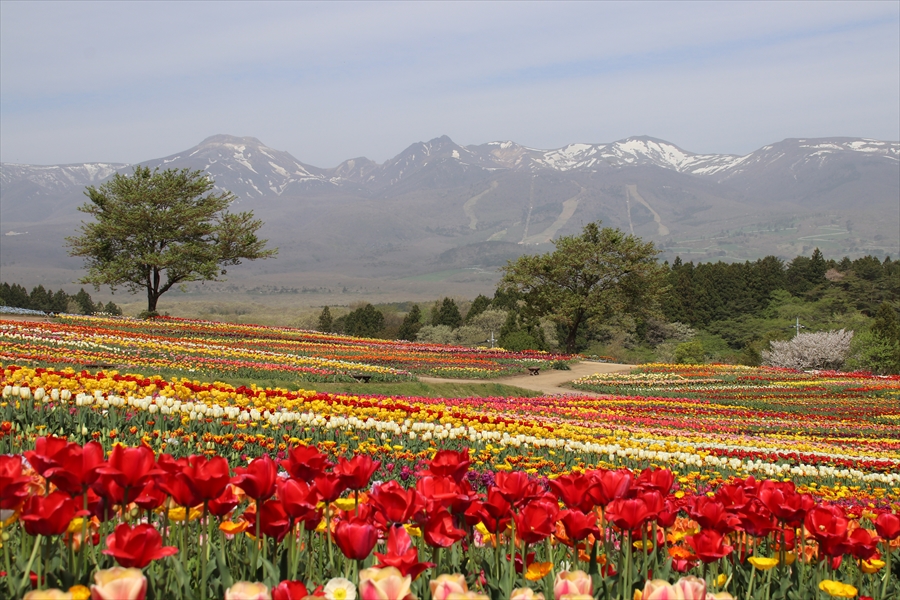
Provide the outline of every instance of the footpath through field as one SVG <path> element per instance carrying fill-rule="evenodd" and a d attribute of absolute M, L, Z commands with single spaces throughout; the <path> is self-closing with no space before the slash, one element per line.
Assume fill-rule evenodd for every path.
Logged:
<path fill-rule="evenodd" d="M 419 376 L 419 381 L 431 383 L 500 383 L 540 392 L 548 395 L 573 394 L 585 396 L 600 397 L 600 394 L 563 387 L 563 385 L 579 378 L 598 373 L 612 373 L 627 372 L 636 367 L 636 365 L 584 361 L 570 364 L 571 370 L 543 370 L 537 375 L 526 374 L 487 380 L 483 379 L 456 379 Z"/>

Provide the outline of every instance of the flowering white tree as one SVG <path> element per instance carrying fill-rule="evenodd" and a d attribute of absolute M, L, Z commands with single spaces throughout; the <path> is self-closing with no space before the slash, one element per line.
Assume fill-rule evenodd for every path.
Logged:
<path fill-rule="evenodd" d="M 770 341 L 770 350 L 761 351 L 761 355 L 764 365 L 789 368 L 800 370 L 813 369 L 837 369 L 841 367 L 849 354 L 853 331 L 846 331 L 841 329 L 822 332 L 797 334 L 793 339 L 786 341 Z"/>

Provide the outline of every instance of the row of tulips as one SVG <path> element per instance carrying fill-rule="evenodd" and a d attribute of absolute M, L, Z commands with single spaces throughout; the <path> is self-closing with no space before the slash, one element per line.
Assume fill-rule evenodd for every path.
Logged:
<path fill-rule="evenodd" d="M 483 492 L 470 485 L 471 458 L 467 450 L 437 450 L 406 487 L 397 480 L 372 481 L 380 463 L 361 453 L 333 461 L 315 446 L 292 445 L 280 461 L 265 455 L 234 468 L 222 456 L 154 454 L 147 446 L 115 446 L 107 453 L 97 441 L 81 444 L 51 436 L 38 438 L 32 451 L 0 457 L 0 501 L 5 576 L 0 584 L 11 597 L 19 597 L 31 587 L 83 591 L 93 578 L 97 597 L 103 598 L 104 581 L 128 580 L 112 567 L 140 570 L 140 597 L 236 598 L 243 588 L 290 599 L 317 590 L 331 598 L 457 597 L 492 598 L 632 598 L 707 597 L 771 598 L 852 597 L 862 593 L 878 599 L 900 595 L 896 555 L 900 549 L 900 517 L 893 511 L 869 511 L 851 517 L 840 503 L 818 501 L 785 481 L 735 479 L 706 494 L 674 495 L 675 475 L 667 469 L 594 469 L 541 482 L 521 471 L 498 471 Z"/>
<path fill-rule="evenodd" d="M 474 451 L 475 466 L 482 469 L 520 469 L 546 477 L 583 468 L 667 466 L 681 469 L 677 493 L 690 494 L 729 476 L 790 477 L 818 497 L 886 508 L 900 496 L 897 458 L 876 458 L 862 445 L 849 454 L 838 446 L 822 447 L 798 456 L 784 449 L 785 438 L 717 441 L 708 434 L 694 437 L 688 427 L 673 440 L 670 431 L 637 430 L 627 436 L 607 427 L 627 427 L 628 417 L 613 425 L 601 422 L 579 426 L 552 417 L 579 411 L 590 416 L 590 406 L 602 402 L 615 406 L 621 399 L 570 399 L 566 406 L 553 399 L 405 399 L 335 396 L 312 392 L 246 388 L 139 376 L 10 367 L 6 367 L 0 418 L 7 422 L 9 436 L 0 429 L 0 447 L 15 453 L 43 430 L 76 432 L 106 444 L 117 442 L 148 444 L 158 451 L 182 453 L 179 444 L 190 444 L 197 451 L 233 451 L 244 456 L 284 449 L 288 443 L 319 443 L 335 452 L 363 452 L 384 458 L 386 467 L 382 477 L 390 477 L 395 469 L 405 478 L 416 462 L 439 445 L 465 444 Z M 521 406 L 533 406 L 531 422 Z M 629 399 L 632 412 L 645 410 Z"/>
<path fill-rule="evenodd" d="M 277 328 L 164 318 L 145 321 L 126 318 L 94 317 L 64 315 L 52 323 L 0 322 L 0 338 L 8 357 L 73 364 L 112 363 L 137 368 L 165 368 L 194 373 L 266 374 L 308 381 L 322 381 L 364 372 L 377 380 L 409 379 L 411 373 L 455 377 L 490 377 L 524 372 L 527 366 L 543 366 L 567 357 L 537 352 L 508 352 L 497 349 L 482 349 L 356 338 L 289 328 Z"/>

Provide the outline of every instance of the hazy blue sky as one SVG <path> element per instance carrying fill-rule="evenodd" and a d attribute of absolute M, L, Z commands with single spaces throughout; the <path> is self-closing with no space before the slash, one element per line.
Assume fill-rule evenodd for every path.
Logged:
<path fill-rule="evenodd" d="M 607 142 L 633 135 L 652 135 L 691 151 L 743 154 L 786 137 L 856 136 L 900 140 L 900 2 L 741 2 L 414 3 L 14 2 L 0 1 L 0 161 L 39 164 L 100 161 L 136 162 L 182 151 L 217 133 L 252 136 L 309 164 L 329 168 L 348 158 L 366 156 L 381 163 L 412 143 L 446 134 L 462 145 L 506 139 L 545 150 L 574 142 Z"/>

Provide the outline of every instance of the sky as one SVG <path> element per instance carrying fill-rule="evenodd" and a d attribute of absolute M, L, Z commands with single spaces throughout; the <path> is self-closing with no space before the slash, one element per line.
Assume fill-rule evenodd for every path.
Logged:
<path fill-rule="evenodd" d="M 181 152 L 216 134 L 251 136 L 310 165 L 327 168 L 360 155 L 382 163 L 414 143 L 446 135 L 461 145 L 510 140 L 533 148 L 552 149 L 572 143 L 604 143 L 642 134 L 662 138 L 690 152 L 744 154 L 785 138 L 845 136 L 900 141 L 900 1 L 852 2 L 288 2 L 0 2 L 0 161 L 27 164 L 102 162 L 135 163 Z"/>

